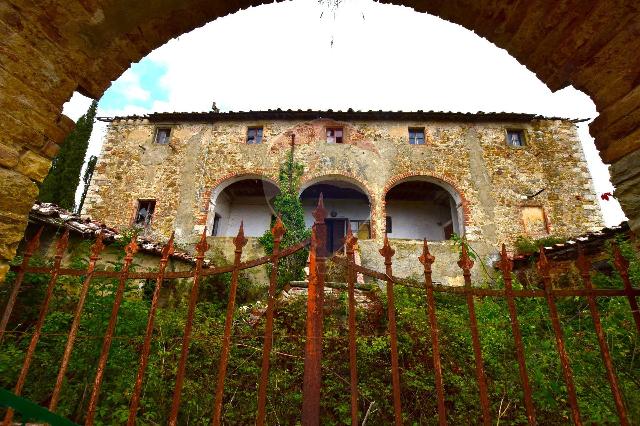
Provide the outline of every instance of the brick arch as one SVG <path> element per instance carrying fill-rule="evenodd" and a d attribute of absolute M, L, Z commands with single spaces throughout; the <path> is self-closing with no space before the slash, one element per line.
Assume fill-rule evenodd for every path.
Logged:
<path fill-rule="evenodd" d="M 462 222 L 465 228 L 471 224 L 470 215 L 471 217 L 470 205 L 464 193 L 460 188 L 460 185 L 449 177 L 438 173 L 429 173 L 407 172 L 393 177 L 388 181 L 383 190 L 381 198 L 382 213 L 382 217 L 386 217 L 386 198 L 387 194 L 392 188 L 401 183 L 408 182 L 415 180 L 423 180 L 430 181 L 438 185 L 447 190 L 455 201 L 456 195 L 459 197 L 463 213 Z"/>
<path fill-rule="evenodd" d="M 132 64 L 169 40 L 218 18 L 246 8 L 263 4 L 263 0 L 171 0 L 151 2 L 90 2 L 78 0 L 54 0 L 45 8 L 35 7 L 27 0 L 13 0 L 0 13 L 6 36 L 0 58 L 3 65 L 0 82 L 6 100 L 0 113 L 0 123 L 6 135 L 0 146 L 0 214 L 5 219 L 0 244 L 0 280 L 8 268 L 8 259 L 12 258 L 26 226 L 28 213 L 37 194 L 36 183 L 44 179 L 61 142 L 74 124 L 61 113 L 63 105 L 76 90 L 90 97 L 99 98 L 109 85 Z M 421 0 L 384 0 L 389 3 L 413 8 L 417 12 L 429 13 L 469 29 L 507 51 L 535 74 L 553 91 L 571 85 L 588 94 L 594 101 L 600 114 L 589 128 L 602 157 L 611 167 L 612 180 L 618 187 L 616 194 L 631 222 L 632 229 L 640 229 L 640 83 L 638 76 L 640 40 L 635 32 L 640 18 L 636 0 L 624 0 L 615 4 L 602 0 L 591 2 L 586 6 L 578 0 L 560 2 L 545 0 L 517 3 L 455 0 L 443 1 Z"/>
<path fill-rule="evenodd" d="M 233 183 L 246 179 L 260 179 L 268 182 L 280 189 L 277 181 L 271 174 L 261 170 L 244 170 L 225 174 L 217 179 L 201 193 L 199 203 L 200 207 L 196 223 L 198 225 L 205 225 L 209 218 L 210 211 L 209 207 L 213 196 L 216 196 L 228 186 Z M 220 190 L 217 195 L 214 194 L 217 189 Z"/>
<path fill-rule="evenodd" d="M 334 180 L 343 180 L 351 183 L 359 187 L 369 199 L 370 210 L 369 215 L 371 223 L 372 224 L 370 230 L 372 239 L 376 237 L 376 226 L 373 226 L 376 218 L 376 207 L 379 200 L 376 199 L 375 193 L 367 183 L 351 173 L 342 171 L 337 173 L 319 173 L 304 175 L 302 176 L 299 191 L 299 195 L 308 187 L 323 181 Z"/>

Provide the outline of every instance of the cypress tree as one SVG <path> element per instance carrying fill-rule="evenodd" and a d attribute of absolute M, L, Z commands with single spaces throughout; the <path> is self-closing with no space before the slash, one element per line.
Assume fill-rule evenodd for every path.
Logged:
<path fill-rule="evenodd" d="M 80 180 L 80 174 L 85 157 L 97 110 L 97 101 L 94 100 L 86 113 L 79 118 L 74 129 L 65 139 L 58 154 L 54 159 L 49 173 L 41 185 L 39 199 L 44 202 L 50 202 L 72 211 L 75 203 L 75 193 Z"/>

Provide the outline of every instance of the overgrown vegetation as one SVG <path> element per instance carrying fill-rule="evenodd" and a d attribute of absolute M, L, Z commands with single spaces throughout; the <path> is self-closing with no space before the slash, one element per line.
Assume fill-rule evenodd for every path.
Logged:
<path fill-rule="evenodd" d="M 59 152 L 53 160 L 50 172 L 40 186 L 39 193 L 39 200 L 53 203 L 73 212 L 75 204 L 75 193 L 80 180 L 80 176 L 93 126 L 97 108 L 97 101 L 94 100 L 85 114 L 79 118 L 74 129 L 65 139 L 62 144 Z"/>
<path fill-rule="evenodd" d="M 273 202 L 276 215 L 280 217 L 286 229 L 279 248 L 283 249 L 292 246 L 310 237 L 311 233 L 305 226 L 303 208 L 297 192 L 304 169 L 303 165 L 294 159 L 293 149 L 291 148 L 284 163 L 280 167 L 278 180 L 281 193 L 275 197 Z M 280 288 L 292 281 L 305 279 L 304 269 L 306 265 L 309 250 L 303 249 L 297 253 L 280 260 L 278 268 L 278 284 Z M 272 254 L 274 241 L 272 233 L 268 229 L 263 236 L 258 239 L 267 254 Z M 275 225 L 272 220 L 271 226 Z"/>
<path fill-rule="evenodd" d="M 527 236 L 520 235 L 516 239 L 515 243 L 514 243 L 517 253 L 522 254 L 529 254 L 534 253 L 538 251 L 540 247 L 551 246 L 558 243 L 562 243 L 566 241 L 566 238 L 551 235 L 551 236 L 544 237 L 537 239 L 533 239 Z"/>
<path fill-rule="evenodd" d="M 395 295 L 398 326 L 403 411 L 407 424 L 437 424 L 437 412 L 429 328 L 422 289 L 396 286 Z M 179 420 L 184 425 L 210 424 L 217 367 L 228 294 L 228 275 L 203 281 L 197 309 Z M 264 324 L 263 311 L 266 290 L 241 279 L 233 335 L 233 343 L 226 382 L 223 416 L 227 424 L 253 424 L 255 416 Z M 476 423 L 480 413 L 466 303 L 463 297 L 438 293 L 436 298 L 448 419 L 450 424 Z M 584 423 L 603 424 L 618 423 L 585 298 L 569 297 L 557 299 Z M 475 299 L 493 419 L 503 424 L 525 424 L 526 419 L 506 304 L 493 298 Z M 544 298 L 516 301 L 539 424 L 570 424 L 569 407 L 554 339 Z M 270 424 L 297 424 L 301 409 L 306 300 L 301 296 L 280 303 L 276 310 L 275 331 L 267 409 Z M 368 424 L 391 424 L 393 415 L 385 293 L 378 290 L 370 293 L 368 306 L 360 305 L 357 311 L 357 345 L 361 419 L 368 410 Z M 137 286 L 130 283 L 121 311 L 101 393 L 97 424 L 123 424 L 126 420 L 150 303 Z M 58 412 L 80 423 L 85 412 L 116 283 L 112 280 L 98 279 L 92 283 Z M 183 294 L 158 311 L 150 360 L 144 386 L 138 424 L 164 424 L 169 412 L 186 313 L 186 299 Z M 349 424 L 349 379 L 346 295 L 326 296 L 324 318 L 322 424 Z M 23 395 L 46 406 L 53 386 L 83 277 L 61 277 Z M 640 419 L 640 355 L 639 342 L 626 297 L 602 297 L 597 302 L 630 419 Z M 15 383 L 49 276 L 27 274 L 7 335 L 0 348 L 0 386 L 10 389 Z M 640 261 L 628 242 L 621 242 L 623 253 L 631 262 L 630 274 L 635 285 L 640 285 Z M 623 287 L 619 277 L 595 274 L 593 283 L 598 287 Z M 73 267 L 86 267 L 86 251 L 73 259 Z M 5 296 L 11 285 L 5 285 L 0 296 Z M 34 259 L 34 263 L 46 264 L 42 259 Z"/>

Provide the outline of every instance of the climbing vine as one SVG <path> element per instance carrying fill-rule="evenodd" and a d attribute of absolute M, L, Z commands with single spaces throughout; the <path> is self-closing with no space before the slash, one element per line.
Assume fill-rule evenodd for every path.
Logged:
<path fill-rule="evenodd" d="M 304 169 L 303 165 L 294 160 L 293 145 L 285 161 L 280 167 L 278 179 L 281 192 L 273 201 L 275 214 L 280 217 L 286 229 L 281 244 L 281 249 L 292 246 L 310 237 L 310 231 L 305 225 L 303 208 L 297 192 Z M 304 279 L 305 275 L 304 271 L 308 255 L 308 250 L 301 251 L 280 261 L 278 269 L 278 286 L 283 286 L 291 281 Z M 269 229 L 259 240 L 267 254 L 272 254 L 274 241 Z"/>

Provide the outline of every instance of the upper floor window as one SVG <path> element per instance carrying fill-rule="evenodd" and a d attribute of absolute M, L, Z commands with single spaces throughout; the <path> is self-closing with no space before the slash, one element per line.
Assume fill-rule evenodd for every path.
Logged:
<path fill-rule="evenodd" d="M 154 141 L 158 144 L 168 144 L 169 142 L 171 132 L 171 128 L 166 127 L 168 128 L 158 128 L 157 127 Z"/>
<path fill-rule="evenodd" d="M 507 143 L 509 146 L 518 147 L 523 147 L 525 146 L 525 142 L 524 131 L 522 130 L 507 130 Z"/>
<path fill-rule="evenodd" d="M 155 210 L 155 200 L 150 200 L 138 200 L 138 205 L 134 221 L 134 225 L 146 227 L 150 224 L 153 214 Z"/>
<path fill-rule="evenodd" d="M 246 143 L 249 144 L 259 144 L 262 142 L 263 132 L 263 128 L 261 127 L 249 127 L 247 131 L 247 138 Z"/>
<path fill-rule="evenodd" d="M 420 145 L 425 144 L 425 133 L 424 128 L 409 128 L 409 143 L 412 144 Z"/>
<path fill-rule="evenodd" d="M 327 143 L 343 143 L 344 139 L 343 138 L 343 128 L 327 128 L 326 131 L 326 137 Z"/>

